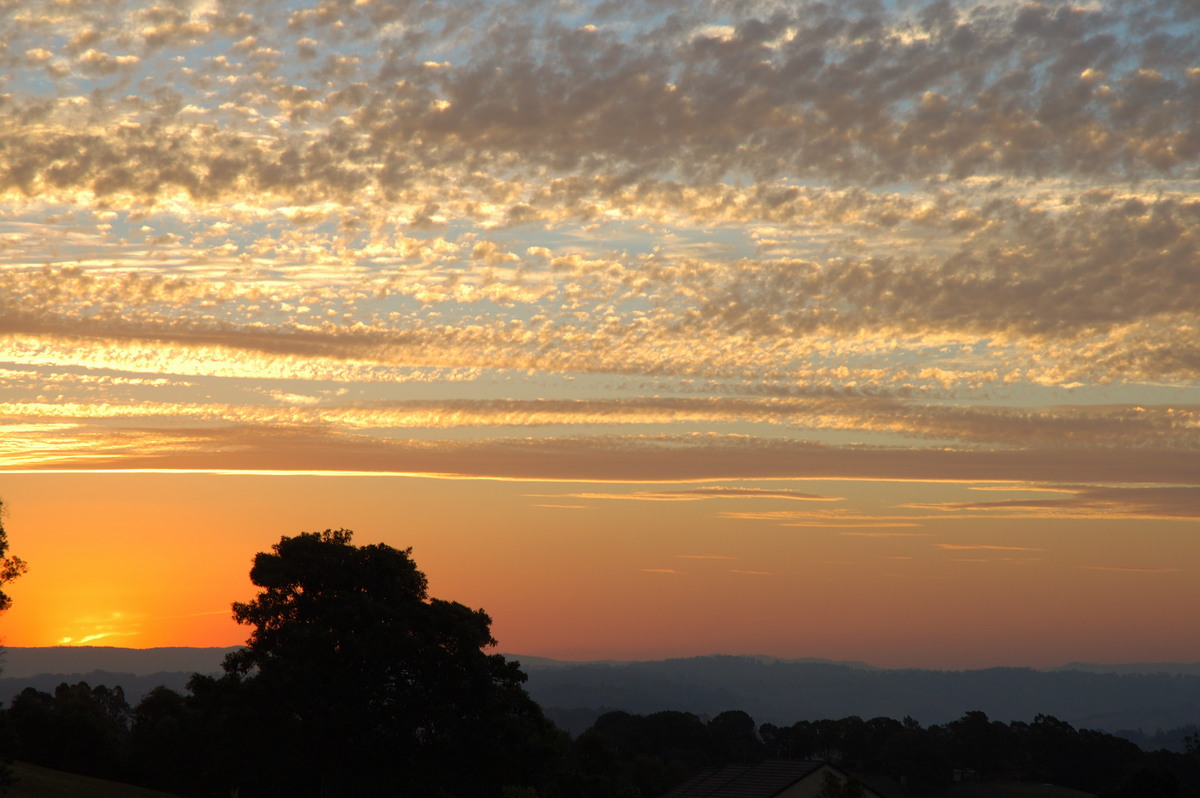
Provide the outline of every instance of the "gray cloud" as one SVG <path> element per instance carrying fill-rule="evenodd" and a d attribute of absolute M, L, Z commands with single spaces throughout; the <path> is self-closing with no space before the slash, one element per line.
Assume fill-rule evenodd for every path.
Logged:
<path fill-rule="evenodd" d="M 320 197 L 401 183 L 407 170 L 459 164 L 498 170 L 519 157 L 522 170 L 543 169 L 549 174 L 670 175 L 696 184 L 742 174 L 761 181 L 813 178 L 878 183 L 945 175 L 960 179 L 975 175 L 1115 177 L 1193 176 L 1199 148 L 1197 42 L 1133 6 L 977 5 L 964 10 L 943 2 L 906 16 L 835 10 L 825 5 L 782 6 L 740 18 L 710 17 L 695 9 L 631 38 L 620 25 L 581 26 L 498 8 L 449 34 L 448 26 L 479 10 L 453 5 L 380 17 L 383 9 L 325 5 L 295 13 L 291 27 L 269 33 L 252 10 L 246 20 L 223 11 L 197 15 L 170 8 L 142 8 L 137 33 L 148 55 L 168 46 L 189 51 L 213 37 L 228 43 L 240 79 L 218 93 L 195 123 L 173 121 L 170 94 L 160 94 L 155 123 L 116 138 L 69 129 L 11 129 L 7 184 L 29 189 L 34 176 L 108 192 L 127 190 L 147 201 L 176 186 L 200 196 L 284 189 Z M 277 62 L 305 36 L 320 46 L 336 21 L 344 32 L 309 80 L 281 80 Z M 216 108 L 222 100 L 254 111 L 235 125 L 208 130 L 208 119 L 232 121 Z M 10 107 L 28 112 L 41 100 L 13 94 Z M 243 57 L 236 46 L 252 30 L 259 46 Z M 44 26 L 9 31 L 38 44 Z M 283 112 L 292 123 L 280 129 L 258 123 Z M 369 37 L 377 55 L 357 53 L 355 43 Z M 96 109 L 100 123 L 123 108 Z M 257 66 L 253 53 L 279 52 Z M 309 110 L 296 117 L 298 96 Z M 61 168 L 51 154 L 69 154 Z"/>

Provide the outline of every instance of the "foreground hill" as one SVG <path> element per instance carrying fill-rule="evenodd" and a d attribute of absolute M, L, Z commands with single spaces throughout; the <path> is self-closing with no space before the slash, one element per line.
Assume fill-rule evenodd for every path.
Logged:
<path fill-rule="evenodd" d="M 9 798 L 171 798 L 170 794 L 125 784 L 78 775 L 22 763 L 15 763 L 12 768 L 19 781 L 4 794 Z"/>

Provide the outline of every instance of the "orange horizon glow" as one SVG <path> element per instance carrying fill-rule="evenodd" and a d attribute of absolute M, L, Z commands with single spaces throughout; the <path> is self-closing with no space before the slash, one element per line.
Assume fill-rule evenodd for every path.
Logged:
<path fill-rule="evenodd" d="M 488 610 L 502 650 L 573 660 L 746 653 L 936 667 L 1200 658 L 1200 643 L 1185 633 L 1200 621 L 1200 166 L 1195 27 L 1127 2 L 839 5 L 806 0 L 698 4 L 687 0 L 396 4 L 249 0 L 236 4 L 25 0 L 0 21 L 5 56 L 0 134 L 0 494 L 12 553 L 30 563 L 0 624 L 5 644 L 236 645 L 246 637 L 227 609 L 252 595 L 250 561 L 284 535 L 339 526 L 413 552 L 435 595 Z"/>
<path fill-rule="evenodd" d="M 791 532 L 774 521 L 728 517 L 711 503 L 761 503 L 756 495 L 681 503 L 586 499 L 579 510 L 548 506 L 545 495 L 579 493 L 574 485 L 375 476 L 330 480 L 326 476 L 154 474 L 7 475 L 23 500 L 5 505 L 10 538 L 31 563 L 30 573 L 10 587 L 16 604 L 4 619 L 5 646 L 108 645 L 136 648 L 241 645 L 248 631 L 234 623 L 228 605 L 254 595 L 247 576 L 254 552 L 267 550 L 282 535 L 340 526 L 356 530 L 356 542 L 408 547 L 430 580 L 431 594 L 487 610 L 502 652 L 567 660 L 652 659 L 720 653 L 855 660 L 888 667 L 964 668 L 997 665 L 1055 666 L 1071 661 L 1190 661 L 1200 655 L 1193 640 L 1172 632 L 1194 588 L 1184 563 L 1196 553 L 1190 523 L 1157 521 L 1157 552 L 1148 552 L 1114 520 L 1097 529 L 1093 523 L 1050 518 L 1017 534 L 989 520 L 974 533 L 979 542 L 955 543 L 957 519 L 922 520 L 922 532 L 879 537 L 877 532 L 840 527 Z M 806 492 L 841 486 L 843 502 L 873 504 L 877 484 L 807 483 Z M 893 491 L 949 495 L 975 487 L 892 482 Z M 1145 617 L 1145 602 L 1178 608 L 1158 629 Z M 102 518 L 80 519 L 78 509 L 104 507 Z M 641 483 L 623 486 L 614 496 L 635 495 Z M 223 501 L 197 505 L 196 496 L 223 496 Z M 76 493 L 76 503 L 60 503 L 64 488 Z M 140 540 L 144 559 L 129 557 Z"/>

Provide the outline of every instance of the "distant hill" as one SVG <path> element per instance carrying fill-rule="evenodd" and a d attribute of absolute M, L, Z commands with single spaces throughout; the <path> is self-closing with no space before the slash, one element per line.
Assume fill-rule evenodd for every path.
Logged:
<path fill-rule="evenodd" d="M 1096 664 L 1075 662 L 1050 670 L 1059 671 L 1080 671 L 1098 673 L 1137 674 L 1148 674 L 1191 675 L 1200 676 L 1200 663 L 1135 663 L 1113 664 Z"/>
<path fill-rule="evenodd" d="M 620 666 L 646 663 L 642 662 L 611 660 L 588 661 L 583 662 L 556 660 L 547 658 L 512 654 L 504 654 L 507 659 L 518 661 L 524 670 L 554 668 L 599 667 Z M 844 666 L 848 668 L 879 671 L 884 669 L 859 661 L 842 661 L 819 658 L 786 659 L 762 655 L 729 657 L 733 659 L 750 660 L 763 663 L 784 663 Z M 707 657 L 700 657 L 697 659 L 723 659 L 723 655 L 711 655 Z"/>
<path fill-rule="evenodd" d="M 1082 669 L 1043 671 L 1026 668 L 997 668 L 963 671 L 865 669 L 856 664 L 779 660 L 751 657 L 713 656 L 651 662 L 554 664 L 548 667 L 518 657 L 529 676 L 527 690 L 561 726 L 579 732 L 603 711 L 618 709 L 641 714 L 668 709 L 713 716 L 730 709 L 743 709 L 758 721 L 786 725 L 802 720 L 850 716 L 903 718 L 908 715 L 925 725 L 955 721 L 968 711 L 979 710 L 998 721 L 1031 721 L 1039 714 L 1051 715 L 1078 727 L 1113 731 L 1142 729 L 1148 734 L 1200 722 L 1200 675 L 1167 673 L 1157 666 L 1147 673 L 1087 671 Z"/>
<path fill-rule="evenodd" d="M 224 656 L 239 647 L 214 648 L 170 647 L 138 649 L 98 646 L 55 646 L 57 647 L 0 648 L 0 671 L 4 677 L 11 678 L 31 676 L 44 673 L 76 673 L 100 670 L 147 675 L 157 672 L 180 671 L 209 673 L 220 671 Z"/>
<path fill-rule="evenodd" d="M 182 692 L 193 673 L 218 674 L 225 655 L 237 648 L 189 648 L 185 647 L 137 649 L 83 646 L 36 648 L 5 648 L 0 651 L 0 699 L 7 706 L 16 694 L 28 687 L 51 693 L 61 683 L 75 684 L 83 680 L 92 686 L 121 686 L 130 704 L 134 705 L 153 688 L 161 685 Z"/>
<path fill-rule="evenodd" d="M 168 671 L 146 674 L 101 670 L 96 670 L 88 672 L 47 673 L 23 677 L 0 677 L 0 701 L 5 706 L 9 705 L 15 696 L 28 687 L 52 694 L 59 685 L 64 683 L 73 685 L 83 681 L 93 687 L 102 685 L 110 687 L 121 687 L 130 706 L 135 706 L 148 693 L 156 687 L 164 686 L 181 693 L 186 692 L 186 684 L 197 671 Z"/>
<path fill-rule="evenodd" d="M 588 727 L 603 712 L 616 709 L 642 714 L 665 710 L 680 710 L 711 717 L 730 709 L 746 710 L 757 722 L 789 725 L 797 721 L 851 716 L 903 718 L 908 715 L 925 725 L 955 721 L 968 711 L 980 710 L 999 722 L 1031 721 L 1039 714 L 1051 715 L 1079 727 L 1113 732 L 1142 730 L 1144 739 L 1158 732 L 1200 723 L 1200 663 L 1099 665 L 1076 663 L 1057 669 L 999 668 L 959 671 L 875 668 L 864 663 L 809 659 L 787 660 L 768 657 L 712 656 L 640 662 L 569 662 L 510 654 L 529 676 L 526 689 L 560 726 L 576 733 Z M 123 687 L 132 705 L 159 683 L 180 691 L 194 672 L 218 674 L 223 657 L 234 648 L 171 648 L 55 647 L 5 649 L 0 697 L 5 703 L 27 685 L 49 692 L 62 682 Z"/>

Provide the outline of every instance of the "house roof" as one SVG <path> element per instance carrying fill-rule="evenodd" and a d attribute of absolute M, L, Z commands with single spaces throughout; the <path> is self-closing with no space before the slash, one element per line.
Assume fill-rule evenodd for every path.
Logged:
<path fill-rule="evenodd" d="M 820 769 L 825 763 L 813 761 L 770 760 L 762 763 L 751 765 L 732 765 L 698 775 L 667 793 L 663 798 L 770 798 L 800 780 Z"/>

